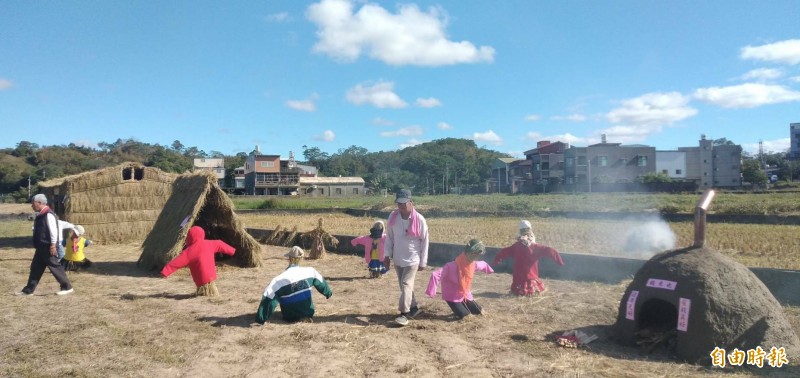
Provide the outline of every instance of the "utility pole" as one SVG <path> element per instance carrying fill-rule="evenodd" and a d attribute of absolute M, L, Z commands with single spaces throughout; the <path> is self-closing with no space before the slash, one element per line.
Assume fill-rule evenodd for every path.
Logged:
<path fill-rule="evenodd" d="M 28 198 L 32 197 L 31 196 L 31 178 L 29 174 L 28 179 Z"/>

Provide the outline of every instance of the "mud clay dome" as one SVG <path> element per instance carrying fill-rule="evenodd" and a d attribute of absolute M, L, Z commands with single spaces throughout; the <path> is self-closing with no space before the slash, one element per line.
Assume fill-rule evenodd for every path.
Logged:
<path fill-rule="evenodd" d="M 760 346 L 768 353 L 771 347 L 786 347 L 786 355 L 790 358 L 800 355 L 800 340 L 794 332 L 779 303 L 767 288 L 747 267 L 711 249 L 692 247 L 660 253 L 649 260 L 636 274 L 621 300 L 614 333 L 621 345 L 636 345 L 638 331 L 645 329 L 660 331 L 677 330 L 675 352 L 678 358 L 688 362 L 711 365 L 710 353 L 718 346 L 730 353 L 735 348 L 745 352 Z"/>

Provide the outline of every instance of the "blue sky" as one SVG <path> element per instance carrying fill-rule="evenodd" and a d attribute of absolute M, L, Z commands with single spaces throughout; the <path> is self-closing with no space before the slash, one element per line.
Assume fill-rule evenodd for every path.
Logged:
<path fill-rule="evenodd" d="M 169 145 L 175 140 L 206 151 L 250 152 L 257 144 L 264 153 L 301 156 L 303 145 L 316 146 L 329 154 L 356 144 L 371 151 L 386 151 L 446 137 L 473 139 L 481 146 L 520 157 L 540 140 L 563 141 L 580 147 L 597 142 L 604 133 L 609 142 L 652 145 L 661 151 L 696 145 L 701 133 L 712 139 L 728 138 L 753 153 L 762 140 L 766 151 L 785 151 L 789 145 L 789 124 L 800 120 L 800 1 L 457 1 L 415 2 L 326 0 L 315 2 L 291 1 L 10 1 L 0 1 L 0 148 L 12 147 L 24 139 L 44 145 L 75 143 L 90 146 L 123 138 Z"/>

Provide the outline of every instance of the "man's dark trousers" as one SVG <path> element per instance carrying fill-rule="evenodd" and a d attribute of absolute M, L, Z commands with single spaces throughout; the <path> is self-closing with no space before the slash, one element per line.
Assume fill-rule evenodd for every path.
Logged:
<path fill-rule="evenodd" d="M 34 292 L 46 268 L 49 268 L 51 272 L 60 285 L 61 290 L 68 290 L 72 288 L 72 285 L 59 261 L 57 256 L 51 256 L 49 246 L 37 247 L 31 263 L 28 283 L 22 291 L 29 294 Z"/>

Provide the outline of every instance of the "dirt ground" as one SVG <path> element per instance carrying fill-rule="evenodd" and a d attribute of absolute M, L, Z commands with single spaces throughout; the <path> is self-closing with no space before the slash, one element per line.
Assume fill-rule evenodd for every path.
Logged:
<path fill-rule="evenodd" d="M 328 300 L 315 292 L 316 315 L 313 323 L 288 324 L 281 321 L 278 311 L 264 327 L 254 323 L 254 315 L 267 282 L 285 268 L 285 248 L 264 247 L 264 268 L 246 269 L 223 265 L 219 269 L 219 297 L 193 297 L 194 285 L 186 268 L 166 280 L 136 267 L 139 245 L 91 246 L 86 253 L 96 264 L 88 271 L 70 274 L 76 292 L 63 298 L 54 294 L 59 286 L 47 271 L 34 297 L 13 296 L 26 282 L 32 250 L 15 238 L 0 241 L 0 326 L 0 376 L 267 376 L 472 376 L 481 377 L 544 376 L 605 376 L 609 377 L 751 375 L 764 370 L 704 368 L 670 361 L 658 352 L 647 356 L 638 349 L 618 346 L 610 340 L 609 326 L 615 321 L 618 305 L 627 283 L 614 285 L 548 280 L 548 291 L 539 298 L 520 298 L 507 295 L 511 279 L 507 273 L 476 274 L 473 286 L 475 297 L 488 314 L 456 322 L 444 301 L 423 296 L 431 270 L 418 273 L 415 288 L 423 312 L 405 328 L 394 325 L 399 288 L 393 271 L 380 279 L 368 279 L 362 257 L 328 254 L 323 260 L 305 262 L 324 275 L 335 294 Z M 553 335 L 576 328 L 601 337 L 584 349 L 564 349 L 553 343 Z M 800 329 L 800 308 L 786 308 L 795 330 Z M 776 375 L 797 376 L 798 371 L 785 365 Z M 791 363 L 799 356 L 788 356 Z"/>
<path fill-rule="evenodd" d="M 796 367 L 785 366 L 780 369 L 734 368 L 707 368 L 672 361 L 660 350 L 648 355 L 638 349 L 614 344 L 610 329 L 616 318 L 618 305 L 628 282 L 611 285 L 583 282 L 545 280 L 549 289 L 542 297 L 520 298 L 507 294 L 512 277 L 508 273 L 476 274 L 472 292 L 488 314 L 457 321 L 440 297 L 433 299 L 423 295 L 432 269 L 418 273 L 415 290 L 423 312 L 406 327 L 394 325 L 399 290 L 394 272 L 381 279 L 369 279 L 361 256 L 329 254 L 322 260 L 304 262 L 322 272 L 335 294 L 328 300 L 315 292 L 316 315 L 313 323 L 288 324 L 281 321 L 279 310 L 264 327 L 253 322 L 264 286 L 287 266 L 283 255 L 287 248 L 264 246 L 264 267 L 249 270 L 221 264 L 218 282 L 220 297 L 194 297 L 194 285 L 186 268 L 166 280 L 135 266 L 141 251 L 139 245 L 93 245 L 86 252 L 95 264 L 90 270 L 70 274 L 76 292 L 63 298 L 54 294 L 59 286 L 47 271 L 33 297 L 14 296 L 26 283 L 32 251 L 28 239 L 13 232 L 0 232 L 0 325 L 0 376 L 18 377 L 49 376 L 97 377 L 101 376 L 310 377 L 432 376 L 525 377 L 533 376 L 644 377 L 746 376 L 768 373 L 775 376 L 800 376 Z M 584 349 L 565 349 L 554 344 L 554 336 L 575 328 L 600 337 Z M 784 308 L 796 332 L 800 331 L 800 307 Z M 0 213 L 30 213 L 29 205 L 3 205 Z M 787 356 L 791 364 L 800 356 Z"/>

